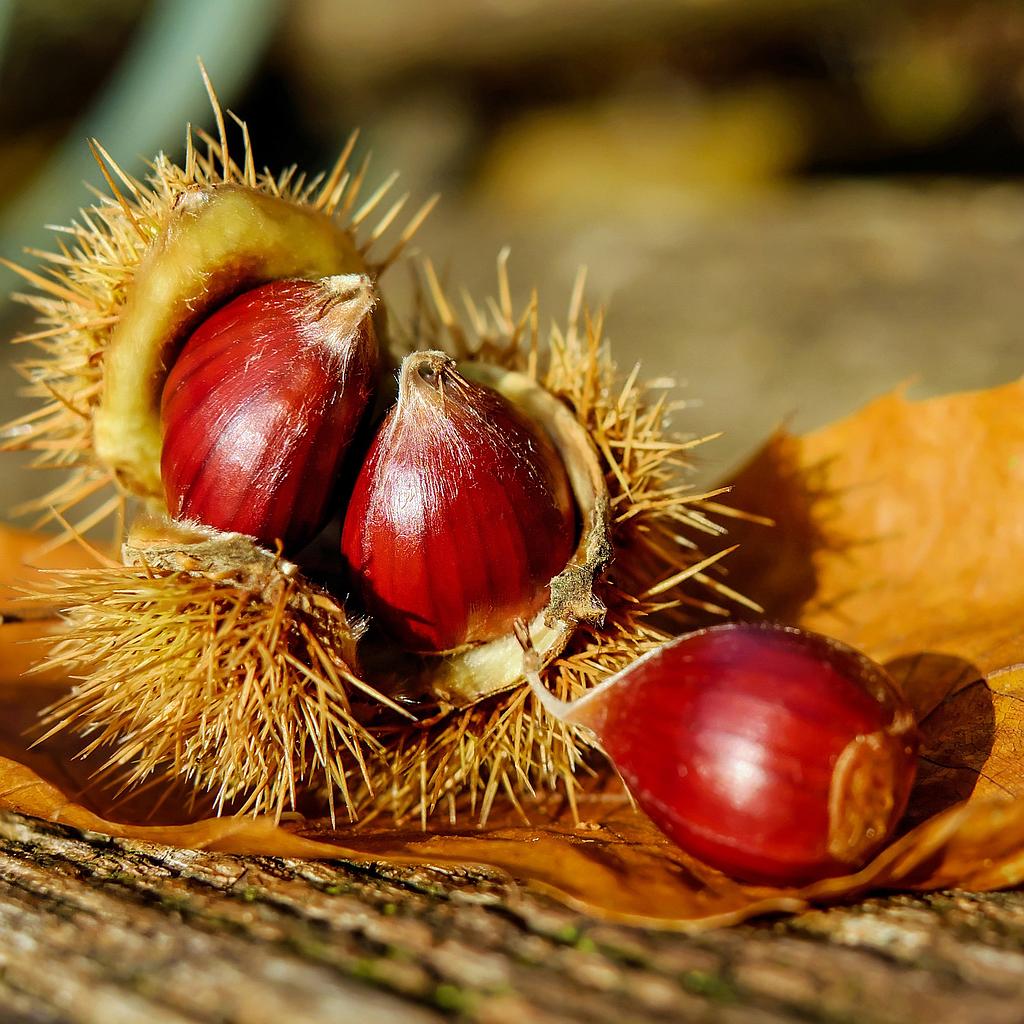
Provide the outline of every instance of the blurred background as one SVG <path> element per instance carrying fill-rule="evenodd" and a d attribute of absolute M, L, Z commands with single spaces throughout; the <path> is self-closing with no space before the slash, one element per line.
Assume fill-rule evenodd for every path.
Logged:
<path fill-rule="evenodd" d="M 211 126 L 195 60 L 201 54 L 225 103 L 249 122 L 259 162 L 320 170 L 329 164 L 353 126 L 362 127 L 361 150 L 373 150 L 377 181 L 394 167 L 415 202 L 444 194 L 418 240 L 452 284 L 490 294 L 498 249 L 510 244 L 512 280 L 520 299 L 537 283 L 546 317 L 563 315 L 577 265 L 588 264 L 590 300 L 609 306 L 607 328 L 621 362 L 642 361 L 645 375 L 678 377 L 693 404 L 677 421 L 685 431 L 726 433 L 703 450 L 701 472 L 708 481 L 723 474 L 782 420 L 801 430 L 820 424 L 905 381 L 915 395 L 991 385 L 1020 375 L 1024 293 L 1024 5 L 1020 1 L 714 0 L 294 0 L 0 0 L 0 248 L 7 257 L 48 239 L 41 225 L 69 220 L 99 180 L 83 140 L 96 134 L 124 167 L 140 173 L 155 150 L 180 154 L 185 121 Z M 3 313 L 7 334 L 26 323 L 9 303 Z M 16 386 L 9 366 L 2 377 L 5 396 Z M 399 268 L 391 289 L 406 285 Z"/>

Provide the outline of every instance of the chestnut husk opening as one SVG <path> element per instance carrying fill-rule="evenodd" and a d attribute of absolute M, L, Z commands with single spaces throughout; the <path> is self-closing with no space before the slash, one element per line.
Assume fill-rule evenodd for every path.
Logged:
<path fill-rule="evenodd" d="M 367 273 L 367 263 L 344 227 L 313 209 L 237 184 L 195 186 L 179 195 L 162 234 L 150 245 L 135 275 L 129 299 L 112 334 L 105 358 L 103 390 L 93 427 L 97 458 L 112 470 L 123 488 L 145 499 L 151 515 L 143 529 L 147 544 L 162 546 L 154 526 L 166 509 L 159 472 L 161 446 L 159 404 L 163 382 L 186 332 L 211 311 L 253 285 L 287 277 L 320 277 L 341 273 Z M 573 558 L 550 583 L 550 600 L 530 624 L 531 640 L 546 665 L 564 650 L 578 623 L 602 624 L 605 608 L 593 589 L 612 558 L 610 504 L 600 461 L 586 430 L 564 404 L 525 374 L 481 362 L 459 362 L 459 371 L 469 379 L 497 390 L 550 438 L 567 471 L 582 530 Z M 366 662 L 381 676 L 380 684 L 404 702 L 436 704 L 440 708 L 466 707 L 490 695 L 511 689 L 523 680 L 518 647 L 511 625 L 507 636 L 448 655 L 407 655 L 391 650 L 367 651 Z M 129 564 L 150 564 L 138 531 L 128 537 Z M 177 524 L 168 525 L 171 544 L 181 540 Z M 377 323 L 382 353 L 391 348 Z M 384 302 L 377 303 L 373 316 L 383 318 Z M 267 230 L 252 231 L 253 219 Z"/>
<path fill-rule="evenodd" d="M 148 248 L 133 279 L 131 291 L 105 351 L 102 395 L 93 420 L 93 442 L 98 459 L 113 472 L 119 484 L 131 494 L 162 504 L 160 404 L 163 383 L 179 348 L 192 329 L 215 309 L 255 285 L 288 278 L 316 279 L 345 274 L 369 274 L 371 269 L 342 224 L 312 208 L 240 185 L 226 183 L 191 187 L 179 196 L 162 233 Z M 385 345 L 386 325 L 381 303 L 374 313 L 375 331 Z"/>
<path fill-rule="evenodd" d="M 526 375 L 484 363 L 458 363 L 458 372 L 469 380 L 487 386 L 505 397 L 537 428 L 546 434 L 565 468 L 576 509 L 579 531 L 575 550 L 565 567 L 549 581 L 549 601 L 529 622 L 530 638 L 544 665 L 550 663 L 562 653 L 580 623 L 602 626 L 606 609 L 595 590 L 612 557 L 610 502 L 607 487 L 594 446 L 586 431 L 565 404 Z M 430 706 L 438 711 L 464 707 L 514 687 L 524 681 L 520 648 L 511 622 L 506 635 L 446 652 L 424 654 L 401 650 L 384 635 L 375 632 L 372 625 L 361 646 L 361 659 L 374 683 L 405 704 Z"/>
<path fill-rule="evenodd" d="M 606 608 L 595 590 L 612 557 L 610 503 L 607 488 L 594 446 L 585 429 L 563 403 L 524 374 L 481 363 L 460 364 L 460 373 L 501 393 L 548 436 L 565 466 L 582 529 L 571 560 L 549 583 L 550 599 L 528 625 L 531 641 L 543 664 L 549 664 L 562 653 L 580 623 L 602 626 Z M 417 654 L 400 650 L 389 640 L 368 634 L 359 646 L 358 665 L 372 686 L 409 708 L 421 706 L 431 714 L 466 707 L 524 682 L 520 645 L 511 622 L 507 636 L 442 654 Z M 246 538 L 190 524 L 178 524 L 152 511 L 134 523 L 123 548 L 125 564 L 203 573 L 228 573 L 233 561 L 279 567 L 291 577 L 302 578 L 311 588 L 320 589 L 309 573 L 303 573 L 303 554 L 315 554 L 323 549 L 316 543 L 291 563 Z M 237 578 L 242 587 L 252 587 L 251 573 Z M 341 581 L 336 578 L 322 581 L 327 588 L 338 587 Z"/>

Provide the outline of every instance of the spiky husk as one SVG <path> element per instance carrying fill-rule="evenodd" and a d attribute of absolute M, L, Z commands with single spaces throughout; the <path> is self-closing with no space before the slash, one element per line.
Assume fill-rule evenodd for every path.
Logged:
<path fill-rule="evenodd" d="M 50 733 L 74 727 L 90 740 L 82 753 L 104 752 L 101 774 L 117 776 L 124 788 L 139 785 L 158 775 L 184 777 L 195 791 L 212 795 L 214 809 L 278 816 L 296 805 L 297 792 L 310 787 L 323 791 L 333 820 L 337 794 L 351 816 L 353 780 L 365 790 L 380 745 L 359 722 L 358 700 L 380 704 L 383 699 L 354 676 L 346 657 L 352 658 L 361 627 L 351 625 L 340 608 L 296 578 L 279 572 L 266 576 L 258 588 L 198 574 L 127 566 L 113 566 L 64 574 L 45 597 L 66 607 L 67 632 L 47 656 L 46 667 L 83 675 L 71 692 L 47 710 L 43 723 Z"/>
<path fill-rule="evenodd" d="M 181 194 L 198 186 L 235 183 L 323 212 L 353 234 L 365 232 L 358 247 L 373 275 L 379 274 L 397 259 L 434 204 L 432 199 L 411 218 L 387 252 L 377 255 L 374 248 L 397 218 L 408 198 L 404 195 L 390 205 L 372 228 L 367 222 L 387 196 L 397 176 L 392 175 L 365 199 L 360 200 L 369 161 L 349 167 L 356 139 L 353 133 L 330 172 L 309 177 L 293 166 L 278 174 L 257 167 L 248 129 L 234 115 L 243 140 L 241 161 L 231 156 L 224 113 L 204 72 L 218 131 L 216 138 L 202 131 L 187 130 L 185 159 L 180 166 L 163 153 L 154 160 L 144 181 L 127 174 L 96 140 L 89 143 L 109 189 L 71 225 L 57 228 L 56 252 L 29 251 L 42 265 L 36 270 L 4 262 L 36 290 L 14 296 L 36 312 L 38 329 L 15 340 L 37 351 L 17 365 L 27 384 L 22 393 L 41 402 L 35 410 L 5 426 L 0 436 L 3 449 L 34 452 L 33 466 L 67 471 L 62 483 L 14 512 L 39 515 L 38 526 L 54 520 L 63 530 L 50 546 L 65 542 L 73 533 L 84 534 L 116 515 L 123 529 L 126 499 L 109 468 L 98 463 L 93 454 L 92 419 L 101 397 L 104 355 L 142 257 L 162 229 Z M 93 506 L 86 512 L 76 511 L 85 501 Z"/>
<path fill-rule="evenodd" d="M 110 765 L 125 768 L 133 785 L 160 771 L 188 777 L 196 788 L 216 792 L 220 806 L 243 794 L 231 809 L 278 812 L 296 804 L 292 779 L 341 793 L 350 813 L 364 820 L 383 814 L 423 821 L 469 815 L 485 821 L 496 799 L 508 800 L 527 815 L 533 798 L 561 791 L 570 802 L 597 762 L 587 734 L 548 717 L 525 685 L 460 711 L 422 708 L 421 723 L 409 723 L 347 668 L 334 679 L 318 661 L 347 663 L 322 626 L 300 629 L 301 653 L 279 639 L 296 635 L 272 626 L 278 613 L 259 588 L 249 588 L 243 600 L 237 585 L 195 574 L 115 567 L 71 576 L 60 594 L 72 631 L 48 661 L 84 675 L 85 682 L 50 715 L 53 724 L 92 731 L 90 748 L 113 747 Z M 566 403 L 590 434 L 602 459 L 612 500 L 615 561 L 598 591 L 608 610 L 602 626 L 581 624 L 563 655 L 544 670 L 545 683 L 562 699 L 573 699 L 693 621 L 728 614 L 727 605 L 745 601 L 721 580 L 716 563 L 730 548 L 702 555 L 699 537 L 721 542 L 719 491 L 697 493 L 688 484 L 690 451 L 703 439 L 672 436 L 669 419 L 674 407 L 666 390 L 645 388 L 634 371 L 621 383 L 601 332 L 601 320 L 582 310 L 582 279 L 574 293 L 566 326 L 555 325 L 541 345 L 535 296 L 520 314 L 513 313 L 504 259 L 499 262 L 499 297 L 486 320 L 471 303 L 465 320 L 457 320 L 430 267 L 410 347 L 444 345 L 460 360 L 483 360 L 527 373 Z M 310 715 L 326 696 L 339 707 L 332 740 L 320 744 L 326 725 Z M 233 708 L 243 678 L 251 680 L 241 715 Z M 359 709 L 346 696 L 361 686 L 370 691 Z M 258 664 L 240 676 L 239 651 Z M 218 703 L 209 703 L 210 688 L 220 685 Z"/>
<path fill-rule="evenodd" d="M 696 620 L 728 615 L 728 605 L 751 604 L 724 583 L 715 565 L 730 549 L 704 555 L 697 538 L 721 541 L 726 529 L 715 519 L 734 512 L 716 501 L 722 490 L 698 493 L 687 482 L 692 469 L 688 453 L 705 439 L 673 435 L 669 418 L 676 409 L 668 390 L 642 385 L 637 367 L 622 381 L 602 334 L 602 316 L 590 316 L 583 308 L 583 276 L 578 277 L 565 326 L 553 324 L 542 344 L 536 293 L 519 313 L 513 308 L 505 252 L 498 261 L 499 299 L 488 302 L 486 315 L 467 297 L 464 317 L 458 316 L 429 264 L 425 267 L 426 285 L 407 345 L 445 348 L 458 359 L 489 362 L 530 375 L 567 404 L 591 436 L 603 462 L 613 510 L 614 564 L 596 589 L 608 608 L 603 626 L 581 625 L 563 655 L 543 672 L 547 686 L 562 699 L 573 699 Z M 425 824 L 437 813 L 453 819 L 465 808 L 484 821 L 498 796 L 511 801 L 525 813 L 532 798 L 559 790 L 571 801 L 592 759 L 593 743 L 587 734 L 547 716 L 525 685 L 464 710 L 448 712 L 424 727 L 400 723 L 377 733 L 389 752 L 357 800 L 363 816 L 387 810 L 400 820 L 418 816 Z"/>
<path fill-rule="evenodd" d="M 525 685 L 461 711 L 425 710 L 425 722 L 409 723 L 349 669 L 350 663 L 323 622 L 310 622 L 257 589 L 195 573 L 114 567 L 73 575 L 58 590 L 71 630 L 46 663 L 84 675 L 82 683 L 50 713 L 51 726 L 75 728 L 90 735 L 89 749 L 112 748 L 107 764 L 135 786 L 158 772 L 187 777 L 197 790 L 213 792 L 218 809 L 276 813 L 295 805 L 299 787 L 313 785 L 324 790 L 333 814 L 334 793 L 339 791 L 350 814 L 366 820 L 385 812 L 399 819 L 472 816 L 485 821 L 496 799 L 509 800 L 527 816 L 532 799 L 560 790 L 570 802 L 595 762 L 588 734 L 548 717 Z M 687 483 L 690 451 L 703 439 L 674 437 L 668 420 L 674 409 L 668 392 L 639 384 L 636 370 L 620 383 L 600 323 L 582 309 L 582 278 L 575 289 L 566 326 L 554 325 L 542 346 L 535 295 L 518 315 L 512 307 L 504 257 L 499 260 L 499 298 L 486 317 L 470 302 L 464 320 L 456 317 L 430 266 L 409 347 L 444 346 L 458 359 L 486 361 L 528 374 L 567 404 L 591 436 L 604 465 L 612 502 L 615 561 L 598 594 L 608 608 L 603 626 L 581 625 L 563 655 L 544 670 L 545 683 L 562 699 L 575 698 L 694 620 L 727 614 L 727 604 L 745 601 L 721 580 L 715 564 L 729 549 L 704 556 L 697 539 L 721 540 L 719 491 L 696 493 Z M 352 692 L 365 694 L 363 708 L 352 707 Z M 288 587 L 306 586 L 300 577 L 289 577 Z"/>
<path fill-rule="evenodd" d="M 559 789 L 571 800 L 593 757 L 587 737 L 545 715 L 525 685 L 459 712 L 425 708 L 426 721 L 412 725 L 351 670 L 344 631 L 325 609 L 313 616 L 288 596 L 306 585 L 300 577 L 283 578 L 277 596 L 204 573 L 142 567 L 112 566 L 66 576 L 51 596 L 66 612 L 69 632 L 47 661 L 83 679 L 49 714 L 50 729 L 73 728 L 90 736 L 87 751 L 107 750 L 107 771 L 119 771 L 132 787 L 162 773 L 187 778 L 197 791 L 211 793 L 217 809 L 280 815 L 308 786 L 324 791 L 332 814 L 337 793 L 351 815 L 393 814 L 400 818 L 471 813 L 484 820 L 499 796 L 526 810 L 532 796 Z M 545 682 L 563 699 L 577 696 L 696 618 L 726 614 L 726 604 L 744 600 L 725 585 L 715 564 L 728 548 L 704 557 L 700 539 L 718 545 L 724 532 L 717 492 L 695 493 L 688 484 L 689 452 L 701 439 L 673 437 L 668 420 L 675 408 L 669 392 L 640 384 L 636 370 L 620 382 L 603 337 L 601 319 L 583 312 L 581 277 L 565 324 L 541 335 L 535 294 L 520 313 L 513 308 L 504 254 L 499 260 L 499 296 L 484 312 L 467 298 L 465 315 L 457 316 L 430 266 L 407 347 L 445 348 L 458 359 L 488 362 L 528 374 L 566 403 L 590 434 L 604 464 L 612 501 L 615 562 L 599 589 L 608 612 L 603 626 L 582 625 L 561 657 L 545 670 Z M 280 175 L 257 171 L 246 130 L 241 164 L 228 153 L 224 118 L 211 90 L 219 137 L 188 133 L 184 165 L 158 156 L 145 183 L 126 175 L 97 144 L 93 147 L 111 190 L 67 229 L 57 252 L 41 254 L 43 272 L 16 268 L 38 291 L 20 297 L 37 311 L 41 329 L 20 339 L 40 350 L 20 367 L 41 407 L 7 428 L 6 447 L 35 451 L 37 465 L 68 470 L 66 481 L 31 505 L 77 535 L 124 507 L 109 472 L 93 460 L 91 423 L 102 389 L 104 353 L 129 291 L 135 268 L 181 193 L 193 186 L 232 182 L 316 208 L 356 231 L 380 202 L 391 181 L 356 207 L 366 167 L 347 172 L 353 139 L 329 174 L 308 180 L 293 168 Z M 367 254 L 400 211 L 404 198 L 390 208 L 360 249 L 376 272 L 393 262 L 430 207 L 423 208 L 381 260 Z M 68 525 L 75 506 L 110 489 L 96 510 Z"/>

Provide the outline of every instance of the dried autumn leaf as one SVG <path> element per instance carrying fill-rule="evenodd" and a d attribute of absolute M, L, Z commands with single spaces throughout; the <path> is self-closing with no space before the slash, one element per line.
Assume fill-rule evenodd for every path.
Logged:
<path fill-rule="evenodd" d="M 89 763 L 75 759 L 66 738 L 29 750 L 24 733 L 61 681 L 26 682 L 17 678 L 27 663 L 21 641 L 50 632 L 52 623 L 0 625 L 0 807 L 119 837 L 242 854 L 490 866 L 525 880 L 585 912 L 664 928 L 729 924 L 766 912 L 795 912 L 813 903 L 853 896 L 874 888 L 954 884 L 962 876 L 980 888 L 1010 884 L 1005 862 L 1011 852 L 1024 850 L 1024 802 L 991 806 L 970 804 L 947 811 L 901 839 L 861 872 L 792 891 L 740 885 L 684 855 L 618 794 L 593 793 L 580 800 L 578 827 L 565 807 L 538 807 L 532 827 L 495 813 L 486 829 L 464 827 L 441 833 L 378 825 L 362 829 L 330 829 L 325 822 L 307 821 L 277 826 L 268 817 L 204 817 L 179 789 L 154 787 L 123 800 L 90 775 Z M 999 865 L 983 865 L 975 852 L 997 842 L 1006 856 Z"/>
<path fill-rule="evenodd" d="M 885 660 L 917 712 L 925 740 L 922 770 L 907 819 L 914 827 L 857 873 L 792 891 L 740 885 L 682 854 L 612 788 L 585 794 L 578 803 L 579 826 L 566 806 L 535 807 L 532 826 L 495 812 L 485 827 L 423 833 L 418 826 L 333 829 L 315 819 L 275 826 L 269 819 L 208 817 L 174 787 L 148 789 L 119 800 L 60 737 L 30 750 L 24 732 L 66 680 L 21 676 L 29 661 L 23 639 L 53 633 L 54 622 L 9 623 L 0 632 L 0 806 L 123 837 L 241 853 L 488 865 L 512 874 L 590 913 L 667 928 L 731 923 L 765 912 L 789 911 L 882 888 L 1004 887 L 1024 881 L 1024 670 L 1017 665 L 1024 643 L 1017 634 L 1017 578 L 1024 563 L 1024 536 L 1011 513 L 1024 498 L 1024 417 L 1020 417 L 1024 386 L 912 403 L 898 394 L 880 400 L 849 419 L 804 438 L 778 434 L 736 480 L 736 503 L 779 522 L 772 534 L 754 526 L 733 568 L 735 581 L 762 600 L 773 614 L 840 637 Z M 0 532 L 1 575 L 11 576 L 25 542 Z"/>
<path fill-rule="evenodd" d="M 730 500 L 739 508 L 771 517 L 778 524 L 769 537 L 739 525 L 735 531 L 742 547 L 730 561 L 731 583 L 745 588 L 771 615 L 837 637 L 884 662 L 923 653 L 944 654 L 973 665 L 980 675 L 1024 660 L 1024 636 L 1019 615 L 1024 554 L 1024 524 L 1019 513 L 1024 496 L 1024 382 L 913 403 L 899 392 L 880 398 L 852 416 L 804 437 L 778 433 L 738 475 Z"/>

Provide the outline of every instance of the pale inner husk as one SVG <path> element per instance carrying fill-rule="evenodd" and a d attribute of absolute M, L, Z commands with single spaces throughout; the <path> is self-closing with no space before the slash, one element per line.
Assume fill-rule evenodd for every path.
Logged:
<path fill-rule="evenodd" d="M 140 496 L 162 498 L 160 400 L 163 383 L 183 334 L 209 310 L 243 288 L 286 277 L 317 278 L 349 273 L 366 273 L 368 269 L 349 232 L 323 212 L 237 184 L 197 186 L 182 194 L 161 234 L 155 239 L 138 268 L 128 300 L 105 353 L 103 394 L 93 422 L 95 453 L 127 490 Z"/>

